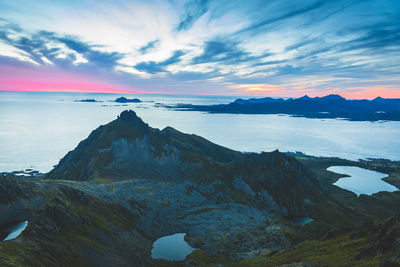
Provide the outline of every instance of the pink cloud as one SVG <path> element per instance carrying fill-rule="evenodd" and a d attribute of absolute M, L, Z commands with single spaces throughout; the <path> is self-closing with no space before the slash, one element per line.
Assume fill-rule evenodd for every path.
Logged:
<path fill-rule="evenodd" d="M 35 91 L 58 92 L 87 92 L 110 93 L 143 93 L 136 89 L 131 87 L 126 87 L 120 84 L 102 79 L 101 77 L 92 76 L 85 74 L 66 72 L 54 69 L 25 67 L 5 66 L 0 66 L 0 91 Z"/>
<path fill-rule="evenodd" d="M 372 99 L 377 97 L 390 98 L 400 98 L 400 88 L 385 86 L 387 87 L 374 87 L 370 86 L 372 87 L 357 87 L 349 88 L 349 90 L 350 91 L 341 93 L 342 96 L 347 98 L 358 99 L 362 98 L 365 99 Z"/>

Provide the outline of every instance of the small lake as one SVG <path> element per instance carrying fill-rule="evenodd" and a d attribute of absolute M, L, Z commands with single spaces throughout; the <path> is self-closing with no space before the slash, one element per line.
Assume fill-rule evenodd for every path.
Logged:
<path fill-rule="evenodd" d="M 28 221 L 24 221 L 16 224 L 12 226 L 8 229 L 9 233 L 3 241 L 6 241 L 14 239 L 18 237 L 26 228 L 28 224 Z"/>
<path fill-rule="evenodd" d="M 358 196 L 361 194 L 371 195 L 378 192 L 384 191 L 391 192 L 399 190 L 392 185 L 382 180 L 389 175 L 382 173 L 365 169 L 359 167 L 349 166 L 331 166 L 326 170 L 341 174 L 349 175 L 349 177 L 340 178 L 339 180 L 334 183 L 334 185 L 353 192 Z"/>
<path fill-rule="evenodd" d="M 153 243 L 153 247 L 151 253 L 151 257 L 154 259 L 160 259 L 172 261 L 180 261 L 185 259 L 187 255 L 193 252 L 195 249 L 190 246 L 184 239 L 186 233 L 179 233 L 171 235 L 165 236 L 158 239 Z"/>

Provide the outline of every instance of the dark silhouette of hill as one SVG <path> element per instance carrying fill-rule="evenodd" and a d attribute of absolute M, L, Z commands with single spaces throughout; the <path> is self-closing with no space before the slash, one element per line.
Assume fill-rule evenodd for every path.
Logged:
<path fill-rule="evenodd" d="M 317 97 L 311 98 L 306 95 L 300 98 L 278 99 L 268 97 L 264 98 L 237 99 L 233 102 L 228 104 L 210 105 L 201 105 L 181 104 L 174 106 L 170 106 L 170 108 L 188 111 L 201 111 L 213 113 L 261 114 L 286 114 L 296 116 L 311 118 L 341 118 L 349 120 L 362 121 L 393 120 L 400 121 L 400 99 L 387 99 L 379 97 L 372 100 L 354 100 L 346 99 L 338 95 L 331 94 L 323 97 Z"/>

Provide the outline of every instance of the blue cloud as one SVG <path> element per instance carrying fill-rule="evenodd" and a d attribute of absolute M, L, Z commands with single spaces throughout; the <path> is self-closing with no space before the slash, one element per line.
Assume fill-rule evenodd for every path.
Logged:
<path fill-rule="evenodd" d="M 362 48 L 369 48 L 373 49 L 389 47 L 395 47 L 400 48 L 400 29 L 399 25 L 389 27 L 385 28 L 367 29 L 365 33 L 360 37 L 355 39 L 348 42 L 345 50 L 354 50 Z"/>
<path fill-rule="evenodd" d="M 237 43 L 231 42 L 227 41 L 207 41 L 204 46 L 202 54 L 194 58 L 193 58 L 192 62 L 195 64 L 213 62 L 217 62 L 232 63 L 248 59 L 249 53 L 242 50 L 237 47 Z"/>
<path fill-rule="evenodd" d="M 177 27 L 177 31 L 187 30 L 202 16 L 207 12 L 207 5 L 209 1 L 207 0 L 192 0 L 185 3 L 185 13 L 182 20 L 180 22 Z"/>
<path fill-rule="evenodd" d="M 153 49 L 158 45 L 160 41 L 157 39 L 148 43 L 144 46 L 139 49 L 138 51 L 142 54 L 144 54 Z"/>
<path fill-rule="evenodd" d="M 45 45 L 50 41 L 54 41 L 65 44 L 68 48 L 81 54 L 87 60 L 89 65 L 94 65 L 98 68 L 111 68 L 117 65 L 117 61 L 121 59 L 124 55 L 124 54 L 116 52 L 102 52 L 97 50 L 92 46 L 79 40 L 75 37 L 71 36 L 59 36 L 54 32 L 44 31 L 40 31 L 28 37 L 24 36 L 16 39 L 11 39 L 8 37 L 11 28 L 7 25 L 0 29 L 0 39 L 3 40 L 17 48 L 27 52 L 35 61 L 45 63 L 42 59 L 43 56 L 62 66 L 71 65 L 76 60 L 76 56 L 72 54 L 67 56 L 64 58 L 57 57 L 58 52 L 60 52 L 62 48 L 49 48 Z M 19 29 L 18 25 L 13 25 L 13 30 Z"/>
<path fill-rule="evenodd" d="M 167 66 L 181 61 L 181 56 L 183 56 L 184 52 L 180 50 L 178 50 L 174 52 L 172 56 L 164 61 L 158 62 L 152 61 L 146 62 L 142 62 L 134 66 L 137 70 L 146 72 L 152 74 L 160 73 L 161 72 L 165 72 Z"/>
<path fill-rule="evenodd" d="M 95 64 L 101 67 L 105 68 L 109 68 L 113 67 L 117 65 L 117 61 L 123 58 L 124 54 L 116 52 L 101 52 L 97 50 L 93 49 L 93 47 L 86 43 L 79 41 L 78 39 L 71 36 L 65 36 L 67 37 L 54 38 L 65 45 L 69 48 L 77 52 L 82 54 L 91 64 Z"/>
<path fill-rule="evenodd" d="M 291 10 L 285 6 L 283 6 L 287 8 L 282 8 L 282 10 L 288 10 L 285 12 L 281 12 L 284 14 L 280 14 L 276 16 L 271 17 L 267 16 L 267 18 L 258 22 L 256 22 L 251 25 L 250 26 L 239 31 L 240 33 L 249 32 L 254 32 L 260 30 L 260 28 L 264 28 L 264 27 L 269 25 L 280 21 L 289 19 L 293 17 L 305 14 L 309 12 L 320 8 L 324 5 L 324 1 L 317 1 L 315 2 L 310 4 L 303 7 L 297 8 Z"/>

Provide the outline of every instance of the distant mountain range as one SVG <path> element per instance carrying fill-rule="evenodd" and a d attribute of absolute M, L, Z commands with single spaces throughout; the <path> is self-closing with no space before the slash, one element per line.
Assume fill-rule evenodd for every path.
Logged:
<path fill-rule="evenodd" d="M 343 98 L 339 95 L 332 94 L 322 97 L 309 97 L 306 95 L 302 97 L 285 99 L 281 98 L 272 98 L 268 97 L 264 98 L 237 99 L 233 102 L 228 104 L 208 105 L 202 105 L 180 104 L 173 106 L 169 106 L 169 108 L 188 111 L 203 111 L 213 113 L 259 114 L 285 114 L 302 117 L 313 118 L 341 118 L 349 120 L 362 121 L 370 121 L 387 120 L 400 121 L 400 99 L 387 99 L 379 97 L 372 100 L 352 100 Z"/>

